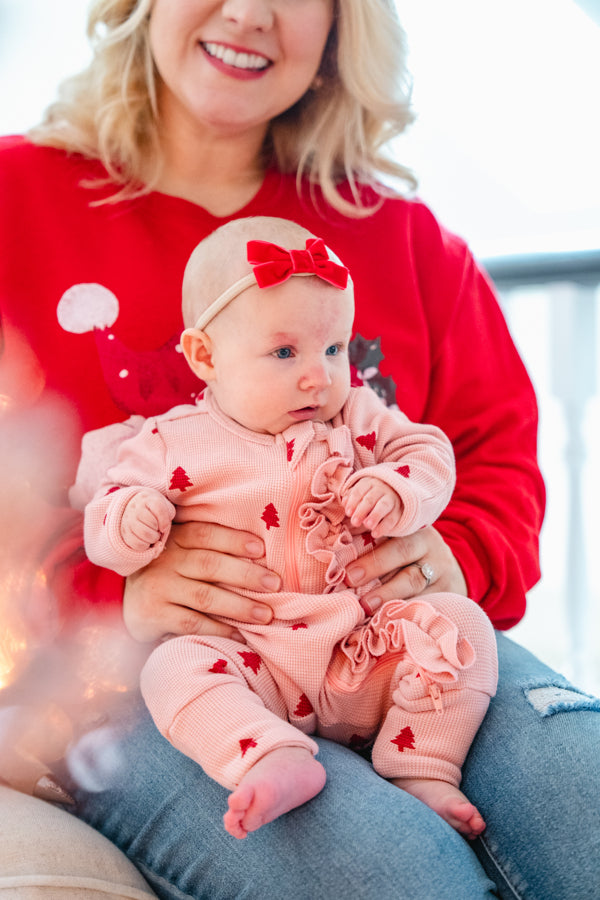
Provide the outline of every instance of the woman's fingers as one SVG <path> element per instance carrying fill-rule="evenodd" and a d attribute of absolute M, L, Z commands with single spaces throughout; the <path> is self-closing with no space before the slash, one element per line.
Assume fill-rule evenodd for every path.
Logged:
<path fill-rule="evenodd" d="M 421 594 L 444 591 L 467 595 L 467 586 L 463 573 L 454 555 L 439 533 L 431 526 L 406 537 L 389 539 L 378 546 L 370 553 L 366 553 L 348 568 L 348 575 L 353 586 L 364 586 L 375 578 L 383 582 L 360 599 L 367 614 L 371 614 L 384 602 L 391 599 L 408 599 Z M 422 568 L 426 563 L 429 568 L 424 573 Z"/>
<path fill-rule="evenodd" d="M 182 547 L 189 549 L 199 549 L 203 548 L 240 557 L 260 558 L 264 556 L 264 546 L 260 538 L 249 532 L 236 530 L 216 523 L 193 521 L 181 521 L 177 518 L 173 525 L 173 532 L 178 544 Z"/>
<path fill-rule="evenodd" d="M 233 554 L 258 557 L 263 555 L 262 543 L 251 534 L 204 523 L 191 522 L 174 526 L 163 553 L 148 566 L 128 577 L 124 594 L 123 613 L 126 626 L 134 638 L 141 641 L 153 641 L 170 635 L 191 633 L 230 636 L 236 634 L 236 629 L 210 617 L 221 616 L 249 623 L 267 624 L 272 618 L 272 610 L 268 605 L 238 594 L 235 589 L 241 587 L 259 592 L 271 592 L 280 589 L 280 577 L 257 563 Z"/>
<path fill-rule="evenodd" d="M 129 576 L 126 582 L 123 605 L 123 615 L 126 626 L 132 636 L 139 641 L 153 641 L 177 634 L 205 634 L 225 636 L 237 636 L 236 628 L 211 617 L 217 615 L 250 623 L 267 624 L 273 616 L 270 607 L 213 584 L 184 577 L 169 569 L 155 569 L 156 560 L 147 567 Z"/>
<path fill-rule="evenodd" d="M 354 586 L 362 586 L 376 578 L 385 581 L 399 570 L 415 561 L 427 547 L 422 535 L 425 529 L 420 532 L 400 538 L 391 538 L 378 545 L 375 549 L 364 554 L 347 568 L 347 572 L 350 582 Z"/>
<path fill-rule="evenodd" d="M 281 587 L 281 579 L 277 575 L 254 562 L 207 549 L 188 549 L 171 547 L 168 551 L 179 575 L 194 582 L 214 584 L 223 583 L 232 589 L 241 588 L 261 592 L 275 592 Z"/>
<path fill-rule="evenodd" d="M 248 590 L 274 592 L 281 588 L 281 579 L 277 574 L 252 561 L 264 556 L 264 548 L 261 541 L 254 535 L 215 524 L 192 522 L 175 525 L 164 552 L 170 555 L 165 559 L 184 577 L 206 583 L 223 583 L 231 588 L 242 587 Z"/>

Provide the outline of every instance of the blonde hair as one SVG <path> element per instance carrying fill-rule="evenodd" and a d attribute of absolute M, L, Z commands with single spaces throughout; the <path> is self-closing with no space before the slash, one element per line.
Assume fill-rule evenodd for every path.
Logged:
<path fill-rule="evenodd" d="M 306 176 L 321 188 L 327 201 L 341 212 L 355 216 L 371 212 L 374 207 L 361 204 L 360 184 L 370 185 L 380 195 L 389 192 L 380 183 L 382 176 L 390 176 L 413 188 L 416 184 L 413 174 L 383 150 L 412 120 L 410 81 L 406 67 L 405 35 L 396 15 L 394 0 L 336 0 L 335 18 L 322 59 L 317 82 L 292 108 L 271 121 L 264 153 L 283 173 L 296 173 L 298 181 Z M 48 108 L 42 122 L 29 133 L 33 141 L 101 160 L 113 183 L 121 186 L 112 201 L 151 191 L 158 181 L 161 159 L 156 81 L 157 75 L 150 49 L 148 27 L 153 0 L 96 0 L 91 4 L 87 32 L 93 48 L 92 61 L 85 70 L 61 83 L 57 100 Z M 347 178 L 353 195 L 352 202 L 341 196 L 338 185 Z"/>

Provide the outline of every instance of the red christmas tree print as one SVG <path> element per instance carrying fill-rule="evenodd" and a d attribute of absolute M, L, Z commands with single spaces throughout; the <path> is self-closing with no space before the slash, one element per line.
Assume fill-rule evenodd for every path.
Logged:
<path fill-rule="evenodd" d="M 350 738 L 348 746 L 352 749 L 356 751 L 362 750 L 367 748 L 371 743 L 371 739 L 367 737 L 355 733 Z"/>
<path fill-rule="evenodd" d="M 265 508 L 261 516 L 261 518 L 266 524 L 268 530 L 272 527 L 280 527 L 280 525 L 277 511 L 275 507 L 271 502 Z"/>
<path fill-rule="evenodd" d="M 409 465 L 403 465 L 394 470 L 402 476 L 406 478 L 410 477 L 410 469 Z"/>
<path fill-rule="evenodd" d="M 376 435 L 375 431 L 371 432 L 371 433 L 359 436 L 356 439 L 357 443 L 364 447 L 368 450 L 373 451 L 376 441 Z"/>
<path fill-rule="evenodd" d="M 300 622 L 289 626 L 292 630 L 307 629 L 308 625 L 304 622 Z"/>
<path fill-rule="evenodd" d="M 114 485 L 108 489 L 105 495 L 106 496 L 107 496 L 119 490 L 120 489 L 118 485 Z"/>
<path fill-rule="evenodd" d="M 302 694 L 294 711 L 294 715 L 300 717 L 305 717 L 309 715 L 313 712 L 313 707 L 306 695 Z"/>
<path fill-rule="evenodd" d="M 241 752 L 242 757 L 244 756 L 248 749 L 258 746 L 256 742 L 253 738 L 246 738 L 239 741 Z"/>
<path fill-rule="evenodd" d="M 291 439 L 291 440 L 286 442 L 287 456 L 287 462 L 291 462 L 293 456 L 295 439 Z"/>
<path fill-rule="evenodd" d="M 238 651 L 238 653 L 242 658 L 245 667 L 250 668 L 256 676 L 260 668 L 262 661 L 261 657 L 256 652 L 250 651 Z"/>
<path fill-rule="evenodd" d="M 209 670 L 209 672 L 217 674 L 222 674 L 226 672 L 227 668 L 227 661 L 224 659 L 218 659 L 214 664 Z"/>
<path fill-rule="evenodd" d="M 370 532 L 363 532 L 361 536 L 363 541 L 364 546 L 366 546 L 370 544 L 373 545 L 375 544 L 375 540 Z"/>
<path fill-rule="evenodd" d="M 402 752 L 406 749 L 415 749 L 415 739 L 414 734 L 411 728 L 407 725 L 393 740 L 392 738 L 391 743 L 396 744 L 399 752 Z"/>
<path fill-rule="evenodd" d="M 183 492 L 189 487 L 193 485 L 184 469 L 179 466 L 173 471 L 169 488 L 173 490 L 176 489 Z"/>

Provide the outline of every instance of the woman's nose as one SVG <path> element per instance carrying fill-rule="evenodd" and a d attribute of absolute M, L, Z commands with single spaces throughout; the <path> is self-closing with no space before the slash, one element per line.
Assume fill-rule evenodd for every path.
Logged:
<path fill-rule="evenodd" d="M 273 0 L 224 0 L 222 10 L 225 18 L 243 28 L 252 29 L 266 30 L 273 25 Z"/>

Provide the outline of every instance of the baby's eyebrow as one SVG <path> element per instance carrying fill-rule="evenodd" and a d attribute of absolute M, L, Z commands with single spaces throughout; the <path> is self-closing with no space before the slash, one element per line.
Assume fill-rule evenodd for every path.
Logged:
<path fill-rule="evenodd" d="M 276 332 L 271 335 L 272 341 L 276 343 L 287 344 L 295 344 L 297 340 L 296 336 L 289 333 L 283 332 Z"/>

